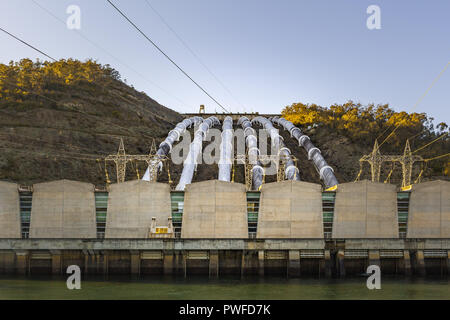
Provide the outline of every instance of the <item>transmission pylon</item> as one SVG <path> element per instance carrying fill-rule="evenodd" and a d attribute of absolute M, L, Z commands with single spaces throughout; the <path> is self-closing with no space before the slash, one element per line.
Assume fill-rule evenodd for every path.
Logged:
<path fill-rule="evenodd" d="M 369 163 L 371 168 L 371 172 L 372 182 L 378 182 L 380 181 L 380 177 L 381 167 L 383 160 L 383 156 L 381 156 L 377 139 L 376 138 L 374 145 L 373 151 L 368 155 L 364 155 L 360 160 L 360 162 L 364 162 L 364 161 Z"/>
<path fill-rule="evenodd" d="M 126 166 L 128 162 L 137 161 L 145 161 L 150 168 L 151 173 L 150 176 L 150 181 L 156 181 L 157 175 L 158 165 L 168 159 L 167 157 L 159 156 L 156 153 L 156 147 L 154 139 L 150 149 L 150 153 L 147 155 L 130 155 L 126 154 L 124 146 L 123 140 L 121 137 L 117 154 L 108 155 L 105 159 L 105 173 L 107 176 L 106 165 L 107 161 L 114 162 L 116 167 L 116 171 L 117 183 L 121 183 L 125 181 L 126 173 Z M 110 179 L 107 177 L 108 181 Z"/>
<path fill-rule="evenodd" d="M 410 146 L 409 140 L 407 140 L 406 143 L 403 156 L 400 157 L 397 161 L 401 163 L 402 167 L 403 176 L 402 183 L 402 187 L 406 187 L 411 185 L 411 179 L 413 164 L 416 162 L 420 162 L 424 160 L 421 156 L 413 155 L 412 154 Z"/>
<path fill-rule="evenodd" d="M 413 155 L 411 151 L 409 140 L 407 140 L 404 151 L 402 155 L 381 155 L 378 144 L 377 139 L 375 142 L 373 151 L 369 155 L 365 155 L 360 159 L 360 163 L 367 162 L 371 165 L 372 182 L 380 182 L 380 177 L 381 165 L 385 162 L 400 162 L 402 169 L 402 188 L 408 188 L 411 184 L 411 178 L 413 166 L 414 163 L 424 161 L 424 160 L 421 156 Z"/>
<path fill-rule="evenodd" d="M 117 154 L 113 155 L 108 155 L 105 159 L 105 161 L 111 161 L 115 163 L 116 167 L 116 172 L 117 182 L 120 183 L 125 181 L 126 170 L 127 156 L 125 152 L 123 140 L 121 137 Z"/>

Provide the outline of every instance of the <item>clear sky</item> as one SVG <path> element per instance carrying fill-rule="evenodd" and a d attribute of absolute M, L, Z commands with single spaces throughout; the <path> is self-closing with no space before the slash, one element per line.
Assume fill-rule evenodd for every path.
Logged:
<path fill-rule="evenodd" d="M 123 11 L 171 57 L 228 109 L 234 112 L 255 111 L 262 113 L 277 113 L 285 106 L 295 102 L 314 103 L 326 106 L 351 100 L 363 103 L 388 103 L 396 110 L 426 112 L 438 121 L 450 122 L 450 66 L 414 111 L 414 105 L 450 60 L 450 0 L 423 1 L 341 0 L 320 1 L 292 0 L 147 0 L 170 26 L 229 90 L 232 97 L 183 45 L 144 0 L 112 0 Z M 134 29 L 105 0 L 34 0 L 61 20 L 50 15 L 31 0 L 0 0 L 0 26 L 29 42 L 55 58 L 97 59 L 100 63 L 113 65 L 130 84 L 159 102 L 179 112 L 196 112 L 200 104 L 205 104 L 208 112 L 222 111 L 213 102 L 172 65 Z M 0 32 L 0 62 L 5 63 L 27 57 L 35 59 L 42 56 Z M 64 23 L 69 15 L 65 11 L 69 5 L 78 5 L 81 10 L 81 36 L 73 30 L 69 30 Z M 369 30 L 366 25 L 367 16 L 366 9 L 373 3 L 381 8 L 381 30 Z"/>

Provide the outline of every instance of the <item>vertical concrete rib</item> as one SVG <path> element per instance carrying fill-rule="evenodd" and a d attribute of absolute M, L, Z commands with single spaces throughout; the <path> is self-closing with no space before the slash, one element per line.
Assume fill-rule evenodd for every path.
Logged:
<path fill-rule="evenodd" d="M 51 181 L 32 185 L 34 190 L 33 195 L 30 225 L 30 238 L 96 238 L 96 217 L 94 191 L 94 186 L 88 183 L 67 180 Z"/>
<path fill-rule="evenodd" d="M 257 239 L 295 239 L 299 238 L 310 239 L 324 239 L 323 227 L 322 198 L 321 185 L 302 181 L 280 181 L 282 182 L 267 183 L 262 186 L 261 193 L 260 207 L 258 217 Z"/>
<path fill-rule="evenodd" d="M 245 185 L 238 183 L 214 180 L 191 183 L 186 188 L 185 192 L 184 209 L 182 220 L 182 224 L 181 239 L 242 239 L 248 237 L 247 204 L 246 198 Z"/>
<path fill-rule="evenodd" d="M 333 223 L 332 238 L 336 239 L 367 238 L 399 238 L 397 207 L 397 197 L 396 186 L 389 184 L 372 182 L 365 180 L 357 182 L 347 183 L 340 184 L 336 194 Z"/>
<path fill-rule="evenodd" d="M 438 180 L 425 182 L 413 185 L 412 191 L 410 197 L 408 223 L 407 238 L 450 238 L 450 182 Z"/>
<path fill-rule="evenodd" d="M 105 238 L 138 239 L 148 238 L 150 234 L 152 219 L 155 218 L 156 225 L 160 226 L 164 226 L 168 225 L 168 220 L 171 216 L 170 195 L 170 186 L 165 183 L 150 182 L 139 180 L 133 180 L 122 183 L 113 184 L 108 187 L 109 194 L 106 221 Z"/>
<path fill-rule="evenodd" d="M 21 230 L 20 211 L 18 185 L 14 183 L 0 181 L 0 238 L 21 238 Z"/>

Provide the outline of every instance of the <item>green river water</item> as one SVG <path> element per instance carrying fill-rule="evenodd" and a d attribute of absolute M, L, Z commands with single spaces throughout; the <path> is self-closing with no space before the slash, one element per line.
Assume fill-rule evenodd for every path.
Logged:
<path fill-rule="evenodd" d="M 1 277 L 0 282 L 0 299 L 133 299 L 167 299 L 171 300 L 182 299 L 196 300 L 207 299 L 277 299 L 281 300 L 290 299 L 441 299 L 450 300 L 450 279 L 426 279 L 382 278 L 380 290 L 368 290 L 366 286 L 366 278 L 338 279 L 291 279 L 279 278 L 247 279 L 243 280 L 229 279 L 209 280 L 205 278 L 175 279 L 160 278 L 133 280 L 120 278 L 114 279 L 97 279 L 81 280 L 81 290 L 67 290 L 65 279 L 37 278 L 11 278 Z"/>

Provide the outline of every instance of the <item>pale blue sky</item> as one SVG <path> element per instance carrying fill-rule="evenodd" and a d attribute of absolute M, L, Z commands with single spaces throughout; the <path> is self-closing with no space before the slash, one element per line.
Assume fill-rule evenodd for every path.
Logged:
<path fill-rule="evenodd" d="M 293 102 L 315 103 L 325 106 L 351 99 L 363 103 L 389 103 L 394 109 L 411 111 L 414 104 L 450 60 L 450 1 L 396 1 L 366 0 L 318 1 L 282 0 L 278 1 L 246 0 L 148 0 L 213 73 L 225 84 L 236 98 L 231 97 L 178 40 L 143 0 L 113 0 L 127 15 L 198 82 L 231 111 L 258 111 L 262 113 L 275 113 Z M 197 111 L 200 104 L 205 104 L 208 112 L 221 110 L 147 42 L 104 0 L 35 0 L 65 22 L 68 15 L 65 10 L 71 3 L 81 7 L 81 31 L 85 36 L 117 58 L 120 62 L 90 43 L 40 8 L 31 0 L 0 0 L 0 26 L 29 42 L 56 58 L 96 59 L 117 69 L 127 81 L 159 102 L 180 112 Z M 450 67 L 414 111 L 426 112 L 437 120 L 450 123 Z M 25 57 L 43 57 L 0 32 L 0 62 L 5 63 Z M 371 3 L 381 7 L 381 30 L 368 30 L 366 26 L 366 9 Z"/>

